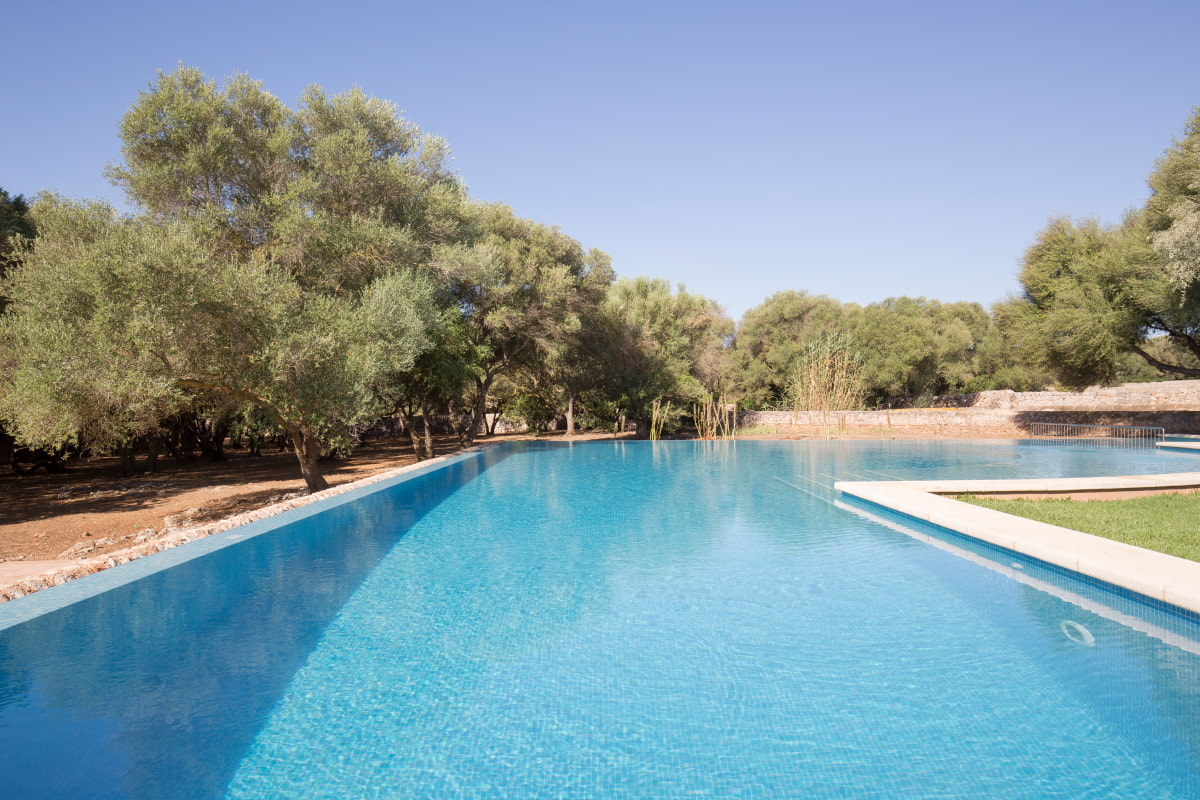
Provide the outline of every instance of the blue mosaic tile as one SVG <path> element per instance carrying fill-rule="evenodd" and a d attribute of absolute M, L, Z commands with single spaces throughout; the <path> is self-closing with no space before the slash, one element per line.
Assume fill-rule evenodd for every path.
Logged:
<path fill-rule="evenodd" d="M 312 513 L 0 632 L 0 765 L 18 797 L 51 796 L 45 785 L 82 797 L 385 798 L 805 797 L 822 798 L 1186 798 L 1200 796 L 1200 655 L 1170 641 L 1200 643 L 1200 625 L 1030 562 L 1019 564 L 1024 583 L 987 560 L 1008 555 L 941 548 L 835 505 L 834 476 L 870 469 L 919 480 L 941 471 L 1033 472 L 1080 468 L 1076 455 L 982 444 L 766 442 L 708 443 L 595 442 L 567 447 L 534 443 L 487 454 Z"/>

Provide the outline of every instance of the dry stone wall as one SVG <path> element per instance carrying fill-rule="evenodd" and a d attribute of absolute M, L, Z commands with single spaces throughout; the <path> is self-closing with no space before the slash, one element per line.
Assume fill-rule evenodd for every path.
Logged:
<path fill-rule="evenodd" d="M 933 407 L 945 407 L 1031 411 L 1065 410 L 1082 411 L 1118 410 L 1123 411 L 1177 411 L 1200 410 L 1200 380 L 1182 380 L 1145 383 L 1134 383 L 1113 387 L 1092 387 L 1079 392 L 1015 392 L 1008 389 L 934 398 Z"/>
<path fill-rule="evenodd" d="M 1173 381 L 1154 383 L 1128 384 L 1117 387 L 1095 387 L 1079 392 L 1016 392 L 1005 390 L 936 398 L 931 408 L 832 412 L 750 411 L 739 414 L 740 428 L 769 427 L 785 433 L 833 435 L 839 433 L 887 436 L 968 436 L 1000 438 L 1025 437 L 1032 422 L 1161 427 L 1174 434 L 1200 434 L 1200 381 Z"/>

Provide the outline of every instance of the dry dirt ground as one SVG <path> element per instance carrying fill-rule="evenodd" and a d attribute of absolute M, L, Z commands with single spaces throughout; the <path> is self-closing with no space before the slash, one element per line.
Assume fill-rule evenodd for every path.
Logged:
<path fill-rule="evenodd" d="M 88 553 L 88 558 L 128 547 L 147 529 L 181 528 L 228 517 L 306 493 L 295 457 L 290 451 L 251 456 L 244 451 L 228 450 L 226 462 L 197 461 L 182 465 L 160 458 L 158 473 L 123 477 L 116 457 L 71 460 L 65 473 L 21 476 L 4 467 L 0 474 L 0 561 L 55 559 L 80 542 L 112 541 Z M 326 462 L 326 477 L 332 487 L 416 461 L 410 443 L 400 439 L 382 439 L 366 443 L 345 460 Z M 436 455 L 447 454 L 457 447 L 457 439 L 445 436 L 436 442 Z"/>
<path fill-rule="evenodd" d="M 49 560 L 63 557 L 73 547 L 86 547 L 90 558 L 131 546 L 150 529 L 182 528 L 222 519 L 284 500 L 306 492 L 294 455 L 290 451 L 251 456 L 242 450 L 227 449 L 228 460 L 214 463 L 200 460 L 182 465 L 160 458 L 158 473 L 124 477 L 114 456 L 71 461 L 65 473 L 21 476 L 0 465 L 0 562 Z M 407 439 L 377 439 L 360 446 L 348 459 L 326 463 L 326 477 L 332 487 L 416 461 Z M 816 429 L 799 433 L 751 436 L 738 438 L 881 438 L 878 431 L 829 431 Z M 449 436 L 436 440 L 436 455 L 443 455 L 458 449 L 457 439 Z M 904 430 L 902 438 L 937 438 L 937 431 L 912 428 Z M 522 439 L 525 435 L 481 437 L 480 442 Z M 901 438 L 890 431 L 887 438 Z"/>

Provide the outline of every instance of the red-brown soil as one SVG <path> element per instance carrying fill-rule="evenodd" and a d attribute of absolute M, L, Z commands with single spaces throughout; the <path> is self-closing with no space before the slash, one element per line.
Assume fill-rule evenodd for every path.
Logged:
<path fill-rule="evenodd" d="M 112 543 L 87 554 L 91 557 L 130 546 L 139 532 L 147 529 L 182 528 L 227 517 L 306 493 L 296 459 L 292 452 L 273 452 L 254 457 L 241 450 L 227 450 L 227 460 L 219 462 L 197 461 L 180 465 L 169 459 L 160 459 L 158 473 L 122 476 L 116 457 L 71 460 L 65 473 L 21 476 L 4 467 L 0 479 L 0 561 L 54 559 L 79 541 L 113 539 Z M 416 461 L 407 440 L 383 439 L 364 444 L 346 459 L 323 463 L 331 487 Z M 436 454 L 442 455 L 458 448 L 454 436 L 436 440 Z"/>

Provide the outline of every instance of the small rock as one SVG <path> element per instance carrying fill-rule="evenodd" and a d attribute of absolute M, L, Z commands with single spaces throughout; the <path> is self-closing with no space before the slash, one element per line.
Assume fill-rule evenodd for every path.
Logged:
<path fill-rule="evenodd" d="M 58 559 L 66 559 L 79 557 L 94 550 L 95 546 L 89 542 L 79 542 L 58 555 Z"/>
<path fill-rule="evenodd" d="M 135 543 L 141 543 L 158 535 L 158 532 L 153 528 L 146 528 L 136 532 L 136 533 L 132 535 Z"/>

